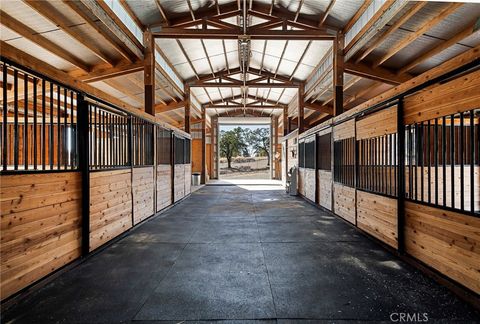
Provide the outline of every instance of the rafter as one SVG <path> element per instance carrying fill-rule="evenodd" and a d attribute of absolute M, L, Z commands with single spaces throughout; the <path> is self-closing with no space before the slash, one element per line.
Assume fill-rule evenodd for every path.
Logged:
<path fill-rule="evenodd" d="M 90 71 L 91 67 L 86 63 L 80 59 L 70 53 L 63 48 L 52 42 L 48 39 L 22 23 L 1 10 L 0 11 L 1 23 L 5 26 L 21 36 L 35 43 L 41 47 L 47 50 L 51 53 L 61 58 L 86 72 Z"/>
<path fill-rule="evenodd" d="M 206 110 L 207 109 L 237 109 L 242 108 L 253 109 L 282 109 L 282 111 L 284 107 L 282 106 L 262 105 L 255 105 L 247 104 L 245 105 L 205 105 Z"/>
<path fill-rule="evenodd" d="M 401 50 L 410 44 L 440 22 L 444 20 L 448 16 L 454 12 L 464 4 L 460 3 L 451 3 L 446 6 L 439 14 L 422 25 L 416 31 L 404 38 L 399 42 L 392 47 L 380 58 L 374 63 L 374 67 L 381 65 Z"/>
<path fill-rule="evenodd" d="M 320 18 L 319 25 L 317 26 L 321 27 L 324 23 L 331 11 L 336 1 L 337 0 L 330 0 L 330 2 L 322 16 L 321 20 Z"/>
<path fill-rule="evenodd" d="M 159 104 L 155 105 L 155 113 L 161 113 L 166 112 L 177 109 L 182 108 L 185 106 L 185 101 L 182 100 L 177 102 L 173 101 L 167 104 Z"/>
<path fill-rule="evenodd" d="M 71 37 L 83 46 L 90 50 L 94 54 L 103 61 L 113 66 L 117 63 L 100 49 L 87 39 L 75 29 L 70 27 L 70 22 L 59 13 L 58 10 L 48 3 L 44 1 L 24 0 L 29 6 L 41 15 L 52 23 L 56 25 Z"/>
<path fill-rule="evenodd" d="M 354 75 L 359 76 L 373 80 L 382 82 L 394 85 L 398 85 L 411 79 L 413 77 L 407 74 L 401 75 L 396 74 L 396 73 L 385 68 L 379 67 L 374 68 L 362 63 L 358 63 L 346 62 L 344 68 L 345 66 L 345 72 Z"/>
<path fill-rule="evenodd" d="M 143 71 L 143 62 L 139 61 L 140 62 L 128 63 L 122 63 L 112 67 L 104 65 L 100 65 L 95 67 L 88 73 L 84 73 L 78 70 L 70 72 L 69 73 L 71 76 L 81 81 L 90 83 L 95 82 L 101 81 L 112 78 L 129 74 L 141 71 Z"/>
<path fill-rule="evenodd" d="M 356 59 L 356 64 L 362 60 L 367 56 L 382 43 L 394 32 L 398 29 L 429 2 L 424 2 L 419 2 L 411 7 L 408 11 L 404 13 L 402 17 L 399 19 L 391 26 L 379 37 L 371 44 L 367 47 L 363 53 Z"/>
<path fill-rule="evenodd" d="M 307 101 L 304 103 L 304 107 L 309 109 L 327 114 L 332 116 L 333 114 L 333 107 L 329 105 L 322 105 L 314 103 L 311 103 Z"/>
<path fill-rule="evenodd" d="M 344 27 L 342 31 L 343 34 L 346 34 L 353 26 L 363 14 L 370 5 L 373 0 L 364 0 L 363 4 L 361 6 L 355 14 L 347 23 Z"/>

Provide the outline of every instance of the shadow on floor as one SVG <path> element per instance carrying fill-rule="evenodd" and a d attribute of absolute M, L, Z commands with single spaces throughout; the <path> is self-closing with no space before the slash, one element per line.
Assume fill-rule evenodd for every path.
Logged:
<path fill-rule="evenodd" d="M 317 209 L 299 198 L 288 196 L 276 186 L 205 186 L 193 193 L 191 197 L 135 229 L 127 236 L 56 279 L 2 314 L 2 323 L 174 323 L 185 321 L 196 323 L 337 323 L 356 321 L 390 322 L 395 313 L 426 314 L 430 322 L 457 323 L 474 322 L 479 319 L 479 314 L 451 294 L 448 290 L 387 252 L 341 220 Z"/>

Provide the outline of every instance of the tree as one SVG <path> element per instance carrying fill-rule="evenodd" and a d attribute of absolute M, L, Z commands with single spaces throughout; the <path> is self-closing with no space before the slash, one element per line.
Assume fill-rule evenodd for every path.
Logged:
<path fill-rule="evenodd" d="M 246 135 L 246 139 L 247 143 L 251 146 L 256 154 L 261 155 L 267 155 L 267 165 L 270 165 L 270 133 L 268 128 L 259 128 L 249 131 Z"/>
<path fill-rule="evenodd" d="M 240 155 L 246 151 L 247 147 L 245 143 L 244 132 L 241 127 L 237 127 L 229 131 L 221 131 L 221 138 L 219 143 L 220 149 L 220 155 L 226 158 L 228 163 L 228 168 L 231 169 L 231 163 L 232 157 Z"/>

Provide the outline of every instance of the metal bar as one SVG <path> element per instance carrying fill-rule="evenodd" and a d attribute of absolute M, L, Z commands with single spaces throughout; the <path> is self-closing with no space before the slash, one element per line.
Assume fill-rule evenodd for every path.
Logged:
<path fill-rule="evenodd" d="M 465 190 L 464 186 L 465 182 L 464 175 L 464 168 L 465 160 L 464 156 L 465 150 L 464 151 L 465 141 L 465 136 L 464 117 L 464 113 L 460 113 L 460 145 L 459 149 L 460 165 L 460 208 L 462 211 L 465 210 Z"/>
<path fill-rule="evenodd" d="M 435 194 L 434 192 L 435 200 L 435 204 L 438 205 L 438 184 L 439 180 L 438 175 L 438 118 L 435 118 L 434 128 L 434 152 L 435 182 Z"/>
<path fill-rule="evenodd" d="M 420 140 L 418 123 L 415 123 L 415 129 L 414 127 L 415 135 L 415 143 L 416 141 L 415 150 L 415 185 L 415 200 L 419 201 L 418 200 L 418 168 L 420 156 Z"/>
<path fill-rule="evenodd" d="M 113 139 L 114 141 L 113 132 L 113 124 L 112 117 L 113 117 L 111 113 L 109 113 L 107 114 L 108 122 L 107 120 L 108 125 L 109 137 L 109 166 L 111 167 L 115 165 L 113 159 L 114 152 L 113 147 Z"/>
<path fill-rule="evenodd" d="M 455 170 L 454 172 L 455 166 L 455 119 L 454 115 L 451 115 L 450 134 L 450 154 L 451 176 L 451 207 L 455 209 Z"/>
<path fill-rule="evenodd" d="M 53 134 L 54 130 L 53 125 L 53 84 L 54 83 L 50 82 L 50 121 L 49 128 L 50 126 L 49 133 L 49 160 L 50 170 L 54 169 L 53 168 L 53 157 L 54 149 Z"/>
<path fill-rule="evenodd" d="M 77 95 L 77 125 L 78 133 L 77 131 L 79 151 L 79 168 L 81 172 L 82 180 L 82 231 L 81 229 L 82 237 L 82 246 L 81 244 L 82 255 L 85 256 L 89 253 L 90 247 L 90 187 L 89 164 L 88 160 L 89 152 L 89 142 L 87 138 L 89 131 L 89 104 L 84 100 L 83 95 Z"/>
<path fill-rule="evenodd" d="M 19 146 L 19 142 L 18 136 L 19 138 L 18 129 L 18 72 L 15 68 L 14 73 L 14 170 L 18 170 L 18 163 L 19 158 L 18 153 Z"/>
<path fill-rule="evenodd" d="M 46 83 L 45 79 L 42 79 L 42 169 L 45 170 L 46 168 Z"/>
<path fill-rule="evenodd" d="M 474 133 L 475 129 L 474 118 L 474 110 L 471 110 L 470 113 L 470 200 L 471 212 L 474 213 L 475 211 L 475 183 L 474 178 L 475 180 L 474 171 L 475 149 L 475 140 Z"/>
<path fill-rule="evenodd" d="M 94 121 L 93 128 L 94 132 L 93 141 L 93 146 L 92 150 L 94 157 L 94 168 L 97 169 L 98 167 L 98 156 L 99 152 L 98 143 L 98 135 L 97 137 L 98 132 L 97 127 L 98 129 L 97 122 L 97 116 L 98 112 L 97 110 L 97 106 L 95 105 L 93 110 L 94 112 Z"/>
<path fill-rule="evenodd" d="M 420 163 L 421 167 L 420 183 L 421 189 L 421 201 L 424 201 L 424 175 L 424 156 L 425 152 L 424 133 L 424 124 L 423 122 L 421 123 L 420 136 L 421 149 L 420 151 L 421 155 L 421 159 Z"/>
<path fill-rule="evenodd" d="M 429 119 L 427 122 L 427 143 L 426 141 L 427 148 L 426 146 L 427 154 L 427 161 L 428 171 L 427 175 L 428 189 L 427 187 L 428 193 L 428 203 L 431 203 L 431 153 L 431 122 Z"/>
<path fill-rule="evenodd" d="M 403 98 L 398 102 L 397 111 L 397 122 L 398 144 L 398 162 L 397 181 L 398 185 L 397 206 L 398 219 L 397 222 L 398 250 L 400 253 L 404 253 L 405 239 L 404 235 L 405 213 L 405 128 L 403 114 L 404 114 L 403 107 Z"/>
<path fill-rule="evenodd" d="M 61 110 L 60 91 L 61 93 L 60 87 L 61 86 L 57 85 L 57 169 L 61 168 L 61 118 Z"/>
<path fill-rule="evenodd" d="M 37 103 L 38 105 L 37 98 L 37 87 L 38 79 L 35 77 L 33 77 L 33 112 L 34 116 L 33 127 L 33 164 L 34 170 L 37 170 L 38 163 L 37 158 L 38 149 L 37 136 L 37 110 L 38 112 Z"/>
<path fill-rule="evenodd" d="M 64 139 L 63 152 L 63 157 L 64 169 L 66 170 L 68 167 L 68 155 L 67 157 L 68 149 L 68 141 L 67 120 L 68 116 L 67 111 L 68 111 L 67 100 L 67 90 L 68 89 L 64 88 L 64 126 L 63 135 Z"/>
<path fill-rule="evenodd" d="M 413 195 L 413 144 L 413 140 L 412 127 L 410 124 L 408 127 L 408 148 L 409 168 L 409 196 L 408 194 L 409 199 L 412 199 Z"/>
<path fill-rule="evenodd" d="M 95 154 L 93 146 L 94 124 L 93 126 L 93 123 L 94 113 L 91 109 L 90 105 L 88 105 L 88 111 L 89 127 L 88 132 L 89 148 L 89 166 L 90 170 L 95 168 L 94 161 L 94 154 Z"/>
<path fill-rule="evenodd" d="M 76 144 L 75 137 L 76 131 L 74 127 L 74 98 L 73 91 L 70 91 L 70 104 L 71 102 L 70 109 L 70 126 L 71 146 L 70 157 L 71 169 L 74 169 L 76 165 L 76 150 L 77 146 Z"/>
<path fill-rule="evenodd" d="M 4 83 L 2 90 L 3 108 L 3 123 L 2 127 L 3 137 L 2 157 L 3 171 L 7 171 L 8 159 L 8 155 L 7 157 L 8 149 L 8 115 L 7 92 L 7 83 L 8 69 L 7 64 L 3 63 L 2 79 Z"/>
<path fill-rule="evenodd" d="M 446 149 L 446 118 L 444 115 L 442 118 L 442 177 L 443 175 L 442 188 L 443 206 L 446 207 L 446 156 L 447 158 Z"/>
<path fill-rule="evenodd" d="M 397 152 L 401 149 L 397 149 L 399 146 L 397 135 L 397 133 L 395 133 L 394 136 L 394 171 L 395 169 L 394 176 L 394 195 L 397 196 L 398 196 L 398 189 L 397 184 L 398 172 L 399 164 Z"/>
<path fill-rule="evenodd" d="M 24 115 L 23 136 L 23 148 L 24 154 L 23 152 L 24 168 L 26 170 L 28 170 L 28 152 L 29 154 L 28 147 L 28 94 L 28 75 L 24 73 Z"/>

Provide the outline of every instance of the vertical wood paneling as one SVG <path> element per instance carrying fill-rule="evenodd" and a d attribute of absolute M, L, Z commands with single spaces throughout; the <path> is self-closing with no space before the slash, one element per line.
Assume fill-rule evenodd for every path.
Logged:
<path fill-rule="evenodd" d="M 356 202 L 355 195 L 355 189 L 350 187 L 341 185 L 342 184 L 334 183 L 334 212 L 339 216 L 343 218 L 349 222 L 355 225 L 355 209 L 356 205 L 355 200 Z"/>
<path fill-rule="evenodd" d="M 310 201 L 315 202 L 315 194 L 316 190 L 315 189 L 316 185 L 315 178 L 315 169 L 305 169 L 304 174 L 305 179 L 304 180 L 304 185 L 305 197 L 310 200 Z"/>
<path fill-rule="evenodd" d="M 318 199 L 320 206 L 332 211 L 332 171 L 318 170 L 318 189 L 319 187 L 318 194 Z"/>
<path fill-rule="evenodd" d="M 192 168 L 191 164 L 186 164 L 184 165 L 185 179 L 185 196 L 190 194 L 191 192 L 191 182 Z"/>
<path fill-rule="evenodd" d="M 183 198 L 185 195 L 185 166 L 182 164 L 176 164 L 175 167 L 174 191 L 174 202 L 176 202 Z"/>
<path fill-rule="evenodd" d="M 1 176 L 1 246 L 0 250 L 1 260 L 1 299 L 4 299 L 74 260 L 80 256 L 81 250 L 81 178 L 79 172 L 67 172 L 63 173 Z"/>
<path fill-rule="evenodd" d="M 158 165 L 157 168 L 157 211 L 167 207 L 171 204 L 172 200 L 172 192 L 171 188 L 172 184 L 171 177 L 172 168 L 171 165 Z"/>

